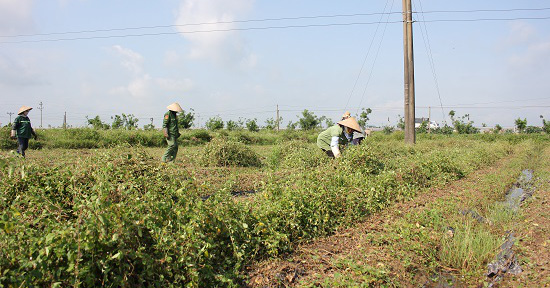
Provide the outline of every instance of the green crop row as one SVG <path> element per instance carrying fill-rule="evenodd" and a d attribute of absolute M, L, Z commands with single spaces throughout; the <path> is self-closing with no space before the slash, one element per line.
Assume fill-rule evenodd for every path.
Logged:
<path fill-rule="evenodd" d="M 30 140 L 30 149 L 51 148 L 82 149 L 104 148 L 124 144 L 139 145 L 146 147 L 162 147 L 167 146 L 162 131 L 152 130 L 99 130 L 88 128 L 72 128 L 70 129 L 38 129 L 36 130 L 39 137 L 38 141 Z M 201 129 L 195 130 L 181 130 L 181 136 L 178 143 L 183 146 L 191 146 L 204 144 L 217 137 L 221 137 L 245 144 L 270 145 L 274 144 L 281 140 L 297 140 L 315 143 L 318 131 L 283 131 L 279 132 L 266 130 L 258 132 L 252 132 L 243 130 L 233 131 L 209 131 Z M 0 150 L 17 149 L 17 142 L 9 138 L 10 134 L 8 126 L 0 129 Z"/>
<path fill-rule="evenodd" d="M 340 159 L 330 160 L 311 146 L 284 142 L 276 147 L 263 165 L 275 172 L 287 172 L 285 177 L 267 177 L 259 193 L 244 199 L 235 199 L 229 189 L 223 189 L 204 200 L 199 186 L 191 176 L 171 177 L 172 169 L 193 169 L 180 166 L 158 164 L 139 148 L 116 148 L 79 161 L 73 165 L 55 165 L 46 167 L 5 155 L 0 160 L 0 286 L 171 286 L 204 287 L 237 286 L 242 285 L 244 268 L 253 261 L 290 252 L 296 243 L 332 233 L 336 228 L 348 226 L 400 199 L 412 197 L 426 187 L 445 184 L 512 153 L 514 144 L 502 140 L 486 141 L 458 137 L 451 139 L 444 137 L 423 141 L 414 147 L 388 137 L 367 141 L 363 146 L 348 148 Z M 215 152 L 224 143 L 215 143 L 210 149 Z M 229 142 L 228 147 L 243 147 Z"/>

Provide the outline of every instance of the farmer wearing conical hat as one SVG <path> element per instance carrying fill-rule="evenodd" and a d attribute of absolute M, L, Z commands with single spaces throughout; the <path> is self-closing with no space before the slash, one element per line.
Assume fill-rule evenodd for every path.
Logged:
<path fill-rule="evenodd" d="M 353 131 L 353 133 L 349 134 L 345 133 L 345 135 L 351 145 L 359 145 L 366 136 L 370 136 L 371 132 L 370 130 L 365 130 L 360 125 L 361 131 Z M 342 120 L 344 120 L 350 118 L 351 116 L 350 112 L 346 111 L 342 116 Z"/>
<path fill-rule="evenodd" d="M 345 119 L 330 127 L 324 131 L 319 134 L 317 140 L 317 146 L 325 152 L 328 156 L 337 158 L 341 155 L 339 147 L 339 144 L 343 144 L 346 140 L 345 133 L 351 134 L 355 131 L 360 131 L 361 129 L 359 125 L 354 117 L 350 117 Z"/>
<path fill-rule="evenodd" d="M 175 160 L 178 150 L 178 145 L 177 140 L 180 136 L 178 124 L 177 113 L 184 111 L 178 103 L 174 103 L 166 107 L 169 111 L 164 114 L 163 125 L 163 132 L 167 142 L 168 146 L 162 158 L 162 162 L 170 162 Z"/>
<path fill-rule="evenodd" d="M 25 158 L 25 151 L 28 147 L 29 141 L 32 135 L 36 141 L 38 136 L 32 128 L 30 120 L 28 116 L 29 111 L 33 109 L 28 106 L 22 106 L 19 110 L 18 115 L 15 119 L 12 126 L 11 135 L 11 139 L 17 139 L 18 143 L 18 147 L 17 152 Z"/>

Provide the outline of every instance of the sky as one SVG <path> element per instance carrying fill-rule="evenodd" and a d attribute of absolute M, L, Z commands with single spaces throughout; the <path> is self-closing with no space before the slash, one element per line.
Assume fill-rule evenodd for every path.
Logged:
<path fill-rule="evenodd" d="M 75 127 L 86 126 L 86 117 L 97 116 L 109 124 L 113 115 L 132 114 L 138 118 L 140 126 L 152 123 L 158 128 L 169 104 L 179 102 L 185 111 L 195 110 L 195 127 L 202 127 L 209 118 L 218 116 L 225 120 L 256 119 L 261 127 L 267 118 L 275 118 L 278 105 L 284 128 L 290 120 L 295 122 L 304 109 L 337 121 L 346 110 L 358 115 L 364 107 L 373 109 L 368 124 L 378 126 L 395 125 L 403 111 L 403 33 L 401 1 L 391 0 L 277 0 L 159 0 L 155 1 L 133 0 L 0 0 L 0 124 L 5 125 L 24 104 L 34 108 L 29 115 L 34 127 L 60 127 L 66 111 L 68 124 Z M 541 125 L 540 115 L 550 120 L 550 2 L 541 0 L 501 1 L 463 0 L 459 1 L 413 0 L 416 117 L 428 117 L 437 122 L 449 121 L 448 112 L 453 109 L 459 117 L 468 114 L 475 125 L 512 127 L 516 118 L 526 118 L 529 125 Z"/>

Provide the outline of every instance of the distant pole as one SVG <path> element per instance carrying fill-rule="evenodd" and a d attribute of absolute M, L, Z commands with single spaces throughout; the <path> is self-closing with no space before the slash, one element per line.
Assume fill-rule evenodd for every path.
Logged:
<path fill-rule="evenodd" d="M 431 116 L 431 106 L 428 106 L 428 132 L 430 132 Z"/>
<path fill-rule="evenodd" d="M 279 132 L 280 128 L 279 121 L 280 123 L 279 118 L 279 108 L 277 103 L 276 117 L 277 131 Z"/>
<path fill-rule="evenodd" d="M 12 123 L 11 120 L 12 115 L 16 113 L 13 112 L 7 112 L 8 115 L 10 115 L 10 123 L 9 121 L 10 125 Z"/>
<path fill-rule="evenodd" d="M 153 122 L 154 118 L 150 118 L 151 124 L 151 126 L 153 126 Z"/>
<path fill-rule="evenodd" d="M 63 125 L 63 129 L 67 129 L 67 114 L 65 111 L 64 116 Z"/>
<path fill-rule="evenodd" d="M 38 109 L 40 109 L 41 113 L 40 111 L 41 115 L 40 113 L 41 117 L 40 115 L 41 118 L 39 119 L 41 119 L 40 124 L 40 128 L 44 127 L 43 126 L 42 117 L 43 103 L 41 102 L 40 101 Z"/>
<path fill-rule="evenodd" d="M 412 22 L 412 7 L 411 0 L 402 0 L 403 8 L 404 52 L 404 94 L 405 134 L 405 142 L 411 144 L 415 144 L 416 140 L 415 129 L 415 103 L 414 70 L 413 35 Z"/>

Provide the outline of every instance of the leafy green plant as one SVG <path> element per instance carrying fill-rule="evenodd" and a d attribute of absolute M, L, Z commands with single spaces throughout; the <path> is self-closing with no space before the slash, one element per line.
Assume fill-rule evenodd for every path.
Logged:
<path fill-rule="evenodd" d="M 208 130 L 216 130 L 223 129 L 224 127 L 224 123 L 222 119 L 220 117 L 216 116 L 217 117 L 212 117 L 208 119 L 205 125 Z"/>
<path fill-rule="evenodd" d="M 261 166 L 261 162 L 259 156 L 252 150 L 241 143 L 228 140 L 224 138 L 216 138 L 205 146 L 202 158 L 202 163 L 207 166 L 232 166 L 251 167 L 249 166 L 257 167 Z"/>

